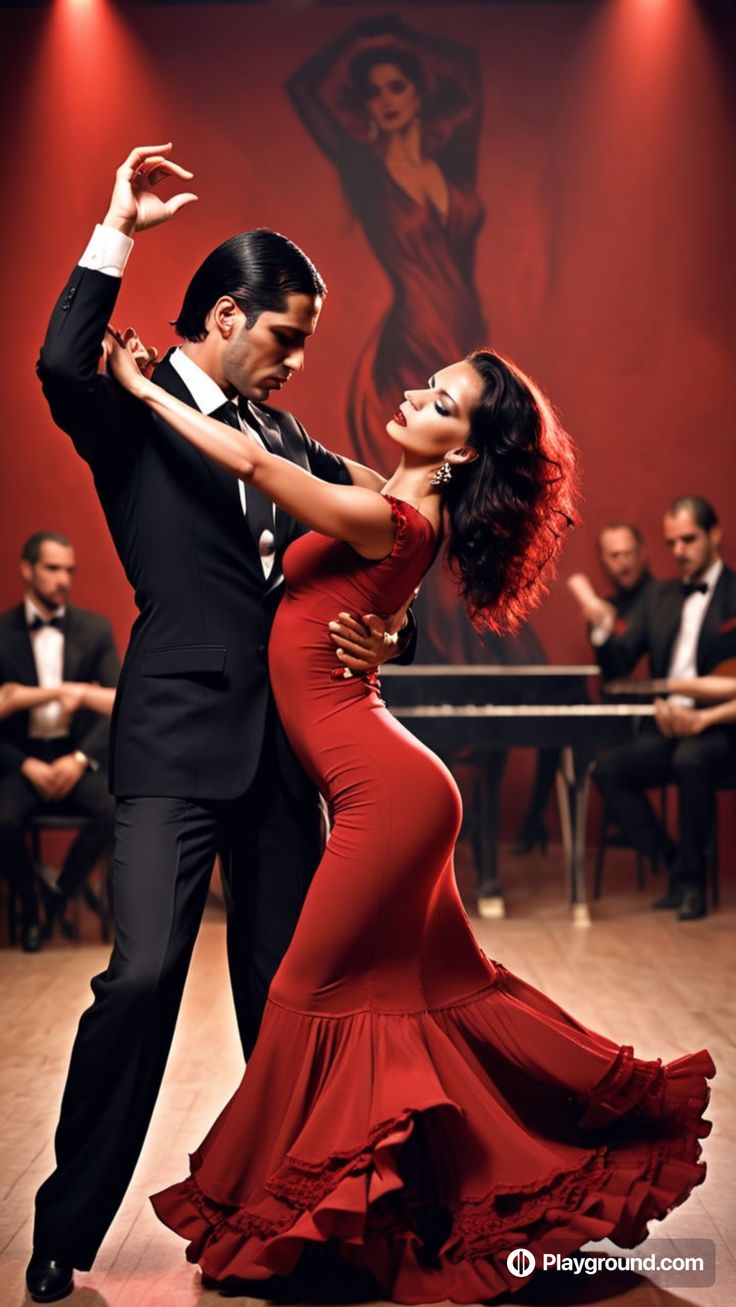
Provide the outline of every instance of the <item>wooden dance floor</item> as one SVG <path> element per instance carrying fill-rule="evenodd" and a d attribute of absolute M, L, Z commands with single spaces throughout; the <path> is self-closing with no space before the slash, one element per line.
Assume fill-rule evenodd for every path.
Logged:
<path fill-rule="evenodd" d="M 721 910 L 701 922 L 677 924 L 671 913 L 652 913 L 648 903 L 662 888 L 651 878 L 646 894 L 636 893 L 630 854 L 611 853 L 605 898 L 593 908 L 594 924 L 587 930 L 571 925 L 563 896 L 560 851 L 554 848 L 546 857 L 502 858 L 509 916 L 500 922 L 473 920 L 485 951 L 555 998 L 583 1021 L 617 1040 L 634 1044 L 638 1056 L 671 1058 L 707 1045 L 718 1066 L 709 1113 L 715 1128 L 703 1147 L 710 1175 L 686 1205 L 650 1228 L 657 1239 L 705 1239 L 715 1243 L 717 1273 L 715 1287 L 659 1287 L 645 1276 L 620 1271 L 581 1275 L 549 1272 L 508 1301 L 527 1304 L 606 1304 L 615 1307 L 731 1307 L 736 1302 L 735 1101 L 733 1078 L 735 892 L 725 884 Z M 225 1301 L 244 1304 L 248 1298 L 224 1298 L 202 1288 L 199 1272 L 184 1261 L 183 1244 L 156 1221 L 146 1195 L 187 1174 L 187 1153 L 195 1147 L 239 1080 L 241 1067 L 226 973 L 223 918 L 211 908 L 199 938 L 172 1055 L 146 1147 L 132 1185 L 92 1272 L 79 1274 L 70 1307 L 212 1307 Z M 0 1180 L 0 1307 L 19 1307 L 25 1300 L 23 1273 L 30 1247 L 33 1194 L 52 1166 L 51 1140 L 71 1043 L 79 1014 L 90 1000 L 89 979 L 106 965 L 107 948 L 99 943 L 96 921 L 84 915 L 78 944 L 56 939 L 37 956 L 0 948 L 0 1101 L 2 1145 Z M 458 874 L 465 890 L 469 877 L 461 848 Z"/>

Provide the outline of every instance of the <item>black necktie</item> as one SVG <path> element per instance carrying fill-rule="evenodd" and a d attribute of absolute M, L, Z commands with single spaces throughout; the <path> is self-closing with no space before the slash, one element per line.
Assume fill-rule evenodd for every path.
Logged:
<path fill-rule="evenodd" d="M 34 632 L 42 628 L 48 627 L 52 627 L 59 630 L 63 630 L 63 616 L 59 615 L 52 617 L 47 620 L 36 614 L 30 620 L 28 624 L 28 628 L 30 632 Z"/>
<path fill-rule="evenodd" d="M 273 536 L 274 526 L 273 505 L 269 499 L 246 481 L 245 486 L 246 514 L 248 525 L 260 556 L 260 544 L 263 533 L 268 530 Z M 245 440 L 249 438 L 242 431 L 237 404 L 229 401 L 213 412 L 211 415 L 240 431 Z"/>
<path fill-rule="evenodd" d="M 708 586 L 706 582 L 694 583 L 682 582 L 680 588 L 681 593 L 684 600 L 696 593 L 708 594 Z"/>

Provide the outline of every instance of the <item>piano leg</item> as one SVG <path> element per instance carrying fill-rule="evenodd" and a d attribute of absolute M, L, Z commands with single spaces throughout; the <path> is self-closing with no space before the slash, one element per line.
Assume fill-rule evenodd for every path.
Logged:
<path fill-rule="evenodd" d="M 480 760 L 480 774 L 477 834 L 474 845 L 478 870 L 477 902 L 479 916 L 486 919 L 499 919 L 505 917 L 505 906 L 498 868 L 499 822 L 499 803 L 501 784 L 506 762 L 506 752 L 502 750 L 488 750 Z"/>
<path fill-rule="evenodd" d="M 570 746 L 562 748 L 558 776 L 558 795 L 572 924 L 589 927 L 591 920 L 587 899 L 585 876 L 586 850 L 586 824 L 589 788 L 589 758 L 583 756 Z"/>

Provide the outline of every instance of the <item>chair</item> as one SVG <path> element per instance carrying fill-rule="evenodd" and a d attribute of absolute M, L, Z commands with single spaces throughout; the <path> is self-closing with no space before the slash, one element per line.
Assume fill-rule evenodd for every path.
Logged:
<path fill-rule="evenodd" d="M 6 923 L 8 944 L 12 946 L 17 942 L 18 930 L 18 910 L 17 897 L 9 880 L 6 876 L 0 876 L 0 908 Z"/>
<path fill-rule="evenodd" d="M 711 901 L 714 908 L 719 906 L 719 859 L 718 810 L 716 806 L 716 816 L 711 833 L 706 855 L 706 874 L 711 896 Z M 736 770 L 721 777 L 716 785 L 716 805 L 718 793 L 736 792 Z"/>
<path fill-rule="evenodd" d="M 712 908 L 718 908 L 720 900 L 719 879 L 720 865 L 719 833 L 718 811 L 716 807 L 715 818 L 706 850 L 706 888 L 710 895 Z M 607 815 L 604 805 L 595 871 L 595 884 L 594 895 L 597 900 L 601 895 L 603 868 L 606 850 L 611 847 L 631 847 Z M 719 793 L 736 792 L 736 771 L 727 774 L 720 778 L 715 787 L 716 799 Z M 667 825 L 667 786 L 662 786 L 660 792 L 660 807 L 662 824 Z M 639 890 L 644 887 L 644 857 L 637 853 L 637 883 Z M 657 864 L 653 860 L 653 870 L 657 871 Z"/>
<path fill-rule="evenodd" d="M 38 867 L 42 862 L 42 837 L 45 832 L 53 831 L 64 832 L 77 832 L 83 829 L 89 824 L 91 819 L 80 814 L 47 814 L 33 815 L 26 827 L 33 861 Z M 100 880 L 100 892 L 98 896 L 101 938 L 103 943 L 109 943 L 112 935 L 112 916 L 110 904 L 110 870 L 108 858 Z M 79 924 L 79 897 L 85 897 L 86 883 L 74 897 L 73 902 L 77 929 Z"/>
<path fill-rule="evenodd" d="M 601 896 L 606 851 L 611 848 L 631 849 L 635 853 L 636 863 L 636 876 L 637 888 L 641 891 L 645 888 L 646 872 L 646 856 L 637 851 L 613 819 L 604 800 L 594 873 L 594 897 L 597 901 Z M 668 813 L 667 787 L 663 785 L 660 789 L 660 818 L 666 829 Z M 650 858 L 652 872 L 656 874 L 659 870 L 659 857 Z"/>

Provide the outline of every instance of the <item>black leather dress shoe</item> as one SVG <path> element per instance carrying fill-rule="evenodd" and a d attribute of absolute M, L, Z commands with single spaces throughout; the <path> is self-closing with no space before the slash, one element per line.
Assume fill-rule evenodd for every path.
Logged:
<path fill-rule="evenodd" d="M 699 889 L 686 889 L 683 894 L 681 906 L 677 918 L 680 922 L 700 919 L 707 915 L 707 908 L 705 896 Z"/>
<path fill-rule="evenodd" d="M 23 951 L 27 953 L 36 953 L 40 951 L 41 947 L 41 933 L 38 925 L 34 924 L 23 929 L 21 939 L 21 946 Z"/>
<path fill-rule="evenodd" d="M 521 828 L 517 835 L 515 843 L 511 846 L 511 853 L 515 856 L 525 855 L 533 852 L 538 845 L 543 854 L 547 854 L 548 842 L 548 830 L 542 822 Z"/>
<path fill-rule="evenodd" d="M 89 885 L 85 883 L 82 888 L 81 893 L 83 900 L 88 908 L 99 917 L 105 916 L 105 907 L 102 900 Z"/>
<path fill-rule="evenodd" d="M 76 930 L 72 922 L 68 921 L 65 915 L 68 901 L 64 895 L 58 893 L 52 897 L 48 895 L 45 900 L 46 914 L 44 926 L 41 933 L 41 938 L 45 941 L 51 939 L 57 926 L 63 937 L 67 939 L 76 939 Z"/>
<path fill-rule="evenodd" d="M 34 1254 L 29 1262 L 26 1272 L 26 1282 L 31 1299 L 35 1302 L 45 1303 L 57 1301 L 69 1295 L 74 1290 L 73 1267 L 52 1259 L 43 1258 Z"/>
<path fill-rule="evenodd" d="M 655 910 L 675 910 L 681 907 L 683 899 L 683 893 L 681 889 L 677 888 L 670 888 L 667 893 L 653 902 L 650 906 Z"/>

